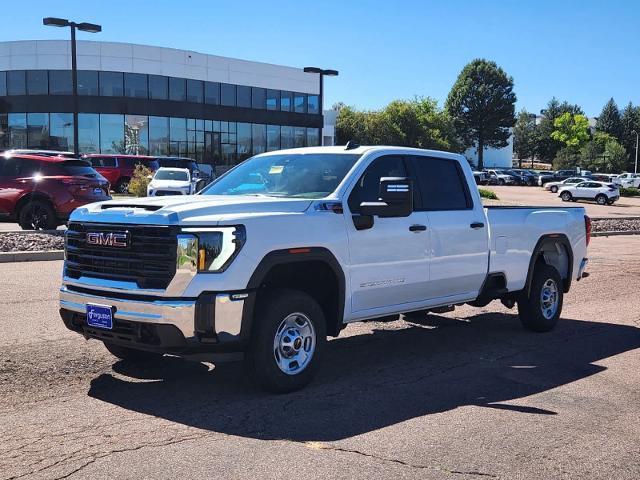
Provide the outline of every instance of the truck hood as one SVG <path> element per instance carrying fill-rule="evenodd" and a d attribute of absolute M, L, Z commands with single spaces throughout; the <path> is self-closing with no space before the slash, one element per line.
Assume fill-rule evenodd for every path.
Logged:
<path fill-rule="evenodd" d="M 76 209 L 70 217 L 70 221 L 77 221 L 107 223 L 122 223 L 168 225 L 176 224 L 185 225 L 209 225 L 224 221 L 232 221 L 241 218 L 279 214 L 295 214 L 304 212 L 313 201 L 306 199 L 291 199 L 243 195 L 233 196 L 196 195 L 194 196 L 171 196 L 134 199 L 122 199 L 90 204 Z"/>

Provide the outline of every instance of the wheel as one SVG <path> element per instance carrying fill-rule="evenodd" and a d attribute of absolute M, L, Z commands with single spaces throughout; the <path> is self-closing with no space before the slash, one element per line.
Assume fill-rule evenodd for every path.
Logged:
<path fill-rule="evenodd" d="M 606 205 L 608 201 L 608 198 L 603 194 L 598 194 L 595 199 L 597 204 L 600 205 Z"/>
<path fill-rule="evenodd" d="M 312 297 L 300 291 L 288 289 L 280 289 L 269 293 L 267 298 L 260 302 L 256 311 L 261 313 L 254 319 L 254 330 L 248 351 L 245 357 L 245 366 L 253 380 L 264 389 L 272 392 L 283 393 L 298 390 L 309 383 L 318 369 L 326 342 L 326 322 L 321 308 Z"/>
<path fill-rule="evenodd" d="M 563 201 L 568 202 L 566 201 L 571 201 L 573 200 L 572 196 L 570 192 L 563 192 L 560 196 Z"/>
<path fill-rule="evenodd" d="M 537 332 L 546 332 L 552 330 L 557 323 L 561 313 L 563 302 L 563 291 L 562 280 L 559 273 L 554 267 L 544 264 L 538 264 L 535 268 L 528 297 L 525 292 L 518 300 L 518 312 L 522 324 L 526 329 Z"/>
<path fill-rule="evenodd" d="M 163 354 L 133 349 L 106 342 L 104 342 L 104 345 L 111 354 L 120 359 L 126 361 L 133 361 L 142 362 L 155 360 L 161 358 Z"/>
<path fill-rule="evenodd" d="M 506 185 L 505 184 L 505 181 L 503 179 L 499 179 L 498 184 L 502 186 Z"/>
<path fill-rule="evenodd" d="M 116 182 L 115 191 L 118 193 L 123 194 L 127 194 L 129 191 L 129 185 L 130 179 L 125 177 L 119 179 L 117 183 Z"/>
<path fill-rule="evenodd" d="M 558 191 L 558 187 L 554 185 L 555 186 L 551 186 L 550 189 L 552 193 L 557 193 Z"/>
<path fill-rule="evenodd" d="M 18 223 L 23 230 L 49 230 L 56 229 L 58 225 L 58 219 L 52 206 L 47 202 L 40 200 L 33 200 L 24 205 L 21 209 L 18 216 Z"/>
<path fill-rule="evenodd" d="M 614 205 L 615 201 L 613 200 L 608 200 L 607 203 L 607 205 Z"/>

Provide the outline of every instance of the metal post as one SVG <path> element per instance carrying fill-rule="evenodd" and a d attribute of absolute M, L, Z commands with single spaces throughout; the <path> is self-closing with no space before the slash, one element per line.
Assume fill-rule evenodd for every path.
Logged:
<path fill-rule="evenodd" d="M 635 161 L 634 174 L 637 174 L 638 172 L 638 154 L 639 134 L 638 132 L 634 132 L 636 133 L 636 144 Z"/>
<path fill-rule="evenodd" d="M 324 73 L 319 74 L 320 79 L 319 102 L 319 111 L 322 121 L 322 125 L 320 129 L 320 146 L 324 146 L 324 137 L 323 133 L 324 125 L 323 99 L 323 89 Z"/>
<path fill-rule="evenodd" d="M 70 23 L 71 35 L 71 45 L 72 79 L 73 110 L 73 120 L 74 142 L 74 152 L 75 156 L 79 156 L 78 111 L 78 92 L 77 69 L 76 40 L 76 24 L 72 22 Z"/>

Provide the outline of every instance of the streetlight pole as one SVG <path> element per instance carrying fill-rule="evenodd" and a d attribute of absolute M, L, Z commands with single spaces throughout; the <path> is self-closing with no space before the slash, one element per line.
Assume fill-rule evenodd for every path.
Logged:
<path fill-rule="evenodd" d="M 632 131 L 636 136 L 636 140 L 635 159 L 634 174 L 637 174 L 638 172 L 638 156 L 639 138 L 639 134 L 636 130 Z"/>
<path fill-rule="evenodd" d="M 71 33 L 71 52 L 72 74 L 73 117 L 74 145 L 74 153 L 77 158 L 79 156 L 78 105 L 78 92 L 77 69 L 76 36 L 76 29 L 91 33 L 97 33 L 102 31 L 102 26 L 85 22 L 78 23 L 65 19 L 50 17 L 43 18 L 43 25 L 47 26 L 62 27 L 70 27 Z"/>
<path fill-rule="evenodd" d="M 319 74 L 319 109 L 324 126 L 323 104 L 324 94 L 324 76 L 338 76 L 339 74 L 338 70 L 328 69 L 322 69 L 318 67 L 306 67 L 302 70 L 307 73 L 315 73 Z M 323 145 L 324 143 L 324 137 L 322 133 L 323 128 L 321 128 L 320 140 L 320 144 Z"/>

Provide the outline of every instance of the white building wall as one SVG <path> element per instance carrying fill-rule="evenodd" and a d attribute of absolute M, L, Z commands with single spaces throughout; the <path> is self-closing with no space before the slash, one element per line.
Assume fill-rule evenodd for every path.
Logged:
<path fill-rule="evenodd" d="M 508 140 L 508 144 L 506 147 L 498 149 L 492 148 L 485 148 L 484 152 L 483 161 L 485 168 L 512 168 L 513 146 L 513 135 L 511 135 Z M 465 157 L 474 165 L 477 166 L 478 158 L 477 148 L 472 147 L 464 152 Z"/>
<path fill-rule="evenodd" d="M 77 41 L 78 70 L 111 71 L 152 74 L 291 91 L 310 94 L 319 94 L 318 74 L 306 73 L 300 68 L 289 67 L 204 54 L 192 51 L 124 43 L 89 41 Z M 60 40 L 35 40 L 33 41 L 20 41 L 0 42 L 0 70 L 71 69 L 70 41 Z"/>

